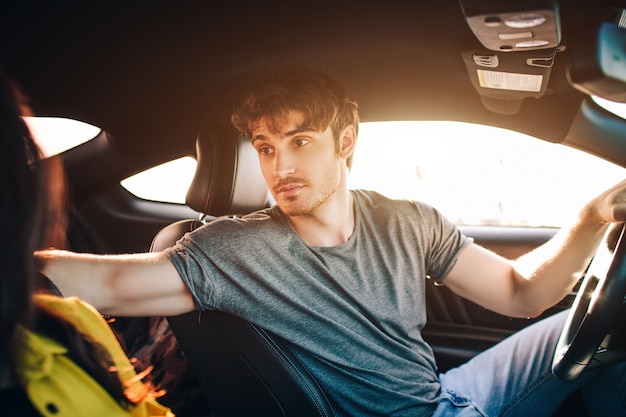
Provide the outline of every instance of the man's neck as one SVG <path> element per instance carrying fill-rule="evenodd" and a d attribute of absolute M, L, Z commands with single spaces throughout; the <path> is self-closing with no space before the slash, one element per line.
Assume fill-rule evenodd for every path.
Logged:
<path fill-rule="evenodd" d="M 302 239 L 308 246 L 327 247 L 335 246 L 344 243 L 352 236 L 355 226 L 354 203 L 352 193 L 346 189 L 345 192 L 338 195 L 334 199 L 318 209 L 315 213 L 307 215 L 291 216 L 287 216 L 287 220 L 293 229 Z"/>

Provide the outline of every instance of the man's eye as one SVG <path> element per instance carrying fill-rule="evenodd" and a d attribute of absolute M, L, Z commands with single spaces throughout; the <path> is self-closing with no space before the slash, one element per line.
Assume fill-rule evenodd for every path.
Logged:
<path fill-rule="evenodd" d="M 260 147 L 258 150 L 259 154 L 263 155 L 267 155 L 271 154 L 271 148 L 267 147 Z"/>
<path fill-rule="evenodd" d="M 309 141 L 308 139 L 300 138 L 294 141 L 295 146 L 297 147 L 301 147 L 309 143 Z"/>

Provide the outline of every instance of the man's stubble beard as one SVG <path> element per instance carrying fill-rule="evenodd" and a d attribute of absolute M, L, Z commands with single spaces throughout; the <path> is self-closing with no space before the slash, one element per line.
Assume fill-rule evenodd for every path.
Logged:
<path fill-rule="evenodd" d="M 286 203 L 278 206 L 288 217 L 303 216 L 314 216 L 320 207 L 321 207 L 335 194 L 339 187 L 340 183 L 340 177 L 337 170 L 330 169 L 327 173 L 319 187 L 311 188 L 310 183 L 306 182 L 305 192 L 309 190 L 315 191 L 320 190 L 310 199 L 304 201 L 301 195 L 285 198 Z"/>

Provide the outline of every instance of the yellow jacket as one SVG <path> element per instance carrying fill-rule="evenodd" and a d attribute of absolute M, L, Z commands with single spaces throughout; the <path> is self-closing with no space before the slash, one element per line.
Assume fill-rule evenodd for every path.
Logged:
<path fill-rule="evenodd" d="M 94 417 L 104 416 L 109 417 L 125 416 L 140 417 L 175 416 L 168 408 L 159 404 L 153 398 L 149 398 L 129 410 L 124 409 L 115 399 L 84 371 L 66 356 L 67 349 L 55 341 L 35 333 L 18 325 L 14 346 L 16 374 L 19 380 L 36 409 L 44 416 L 59 417 L 75 417 L 79 416 Z M 121 380 L 130 386 L 140 389 L 144 386 L 137 376 L 133 367 L 108 324 L 94 308 L 74 297 L 64 298 L 47 295 L 35 295 L 35 303 L 44 309 L 64 317 L 80 331 L 91 336 L 108 351 L 114 362 Z"/>

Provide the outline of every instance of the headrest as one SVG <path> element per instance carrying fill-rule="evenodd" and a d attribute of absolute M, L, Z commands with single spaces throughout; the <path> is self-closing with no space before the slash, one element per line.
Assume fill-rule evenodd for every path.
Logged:
<path fill-rule="evenodd" d="M 207 215 L 215 216 L 244 214 L 267 207 L 269 194 L 267 186 L 261 172 L 257 153 L 248 140 L 239 138 L 231 127 L 220 126 L 205 127 L 200 133 L 196 141 L 197 165 L 196 171 L 186 196 L 186 202 L 192 209 Z"/>

